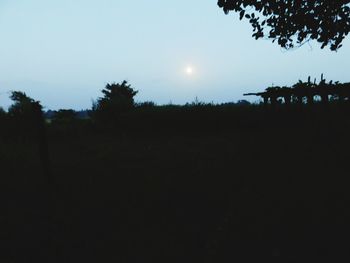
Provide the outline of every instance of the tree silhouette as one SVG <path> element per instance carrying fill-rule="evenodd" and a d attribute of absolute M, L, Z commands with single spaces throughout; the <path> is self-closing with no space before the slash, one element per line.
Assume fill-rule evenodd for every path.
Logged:
<path fill-rule="evenodd" d="M 52 119 L 56 122 L 70 122 L 76 119 L 77 115 L 77 114 L 74 110 L 70 109 L 61 109 L 56 112 L 55 113 Z"/>
<path fill-rule="evenodd" d="M 0 139 L 1 141 L 1 137 L 5 134 L 6 134 L 7 130 L 8 130 L 8 126 L 6 122 L 7 120 L 7 115 L 5 110 L 1 107 L 0 108 L 0 128 L 1 126 L 0 133 Z"/>
<path fill-rule="evenodd" d="M 50 167 L 48 147 L 47 137 L 44 116 L 42 108 L 43 108 L 39 101 L 33 99 L 26 95 L 26 93 L 18 91 L 12 91 L 10 97 L 12 101 L 13 99 L 13 104 L 9 107 L 8 114 L 12 120 L 12 133 L 17 134 L 24 141 L 29 139 L 37 142 L 39 155 L 42 163 L 43 172 L 49 181 L 51 180 L 50 173 Z"/>
<path fill-rule="evenodd" d="M 327 0 L 310 0 L 306 1 L 300 0 L 262 0 L 258 1 L 248 0 L 218 0 L 219 7 L 223 9 L 226 14 L 232 11 L 239 12 L 241 21 L 244 18 L 248 19 L 253 28 L 253 36 L 257 39 L 266 37 L 278 42 L 280 46 L 286 49 L 301 45 L 310 40 L 316 40 L 321 44 L 321 48 L 328 46 L 334 51 L 340 48 L 343 40 L 350 31 L 350 0 L 344 0 L 331 1 Z"/>
<path fill-rule="evenodd" d="M 314 98 L 320 98 L 323 104 L 327 105 L 330 100 L 339 102 L 350 101 L 350 83 L 340 83 L 337 81 L 335 82 L 331 81 L 327 83 L 322 73 L 320 82 L 317 85 L 316 78 L 312 84 L 310 76 L 307 82 L 299 81 L 291 87 L 268 87 L 264 92 L 254 93 L 248 93 L 243 96 L 259 96 L 264 99 L 264 104 L 268 104 L 270 102 L 271 105 L 276 105 L 279 99 L 283 98 L 286 105 L 293 103 L 300 104 L 313 104 L 319 100 Z"/>
<path fill-rule="evenodd" d="M 9 107 L 8 112 L 9 117 L 13 120 L 17 129 L 20 134 L 24 134 L 28 137 L 32 137 L 37 135 L 37 128 L 43 124 L 41 124 L 43 117 L 42 107 L 39 101 L 36 101 L 28 96 L 24 92 L 18 91 L 12 91 L 10 97 L 12 101 L 13 99 L 13 104 Z"/>
<path fill-rule="evenodd" d="M 15 117 L 24 116 L 29 117 L 32 113 L 32 107 L 34 102 L 36 101 L 26 95 L 26 93 L 18 91 L 12 91 L 10 97 L 10 98 L 14 103 L 10 106 L 8 111 L 10 115 Z"/>
<path fill-rule="evenodd" d="M 98 99 L 93 105 L 93 110 L 95 117 L 106 120 L 113 119 L 117 117 L 122 113 L 127 111 L 131 109 L 135 106 L 134 97 L 138 92 L 134 90 L 128 83 L 125 79 L 122 83 L 117 83 L 107 84 L 105 88 L 101 92 L 105 95 Z"/>
<path fill-rule="evenodd" d="M 6 117 L 6 113 L 5 111 L 1 106 L 0 108 L 0 118 L 4 117 L 5 115 Z"/>

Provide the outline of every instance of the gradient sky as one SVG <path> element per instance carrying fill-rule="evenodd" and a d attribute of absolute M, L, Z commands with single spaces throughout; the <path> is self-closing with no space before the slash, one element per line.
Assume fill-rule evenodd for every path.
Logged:
<path fill-rule="evenodd" d="M 10 103 L 8 96 L 11 90 L 23 90 L 30 96 L 40 101 L 47 109 L 72 108 L 77 109 L 90 108 L 92 99 L 96 99 L 107 82 L 120 82 L 125 79 L 139 92 L 136 101 L 153 101 L 159 104 L 192 102 L 197 96 L 200 101 L 220 103 L 243 99 L 242 93 L 262 90 L 272 84 L 278 85 L 291 85 L 300 79 L 305 80 L 310 75 L 319 79 L 322 72 L 326 78 L 346 82 L 350 82 L 350 39 L 345 40 L 343 47 L 337 52 L 332 52 L 327 49 L 321 50 L 316 42 L 287 52 L 268 40 L 254 40 L 251 36 L 251 26 L 245 21 L 239 21 L 236 12 L 226 16 L 217 6 L 217 0 L 179 0 L 175 1 L 151 0 L 0 0 L 0 106 L 7 107 Z M 194 74 L 189 77 L 184 71 L 189 64 L 194 68 Z"/>

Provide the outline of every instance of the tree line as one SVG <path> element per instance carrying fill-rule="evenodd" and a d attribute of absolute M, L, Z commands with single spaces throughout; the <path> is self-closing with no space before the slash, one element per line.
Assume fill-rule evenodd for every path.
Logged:
<path fill-rule="evenodd" d="M 331 81 L 327 82 L 322 75 L 320 83 L 311 82 L 310 76 L 307 82 L 299 81 L 290 87 L 285 86 L 281 86 L 268 87 L 264 92 L 252 93 L 248 93 L 243 95 L 251 95 L 260 96 L 262 99 L 252 103 L 246 100 L 240 100 L 234 103 L 225 103 L 219 104 L 200 102 L 197 97 L 193 102 L 182 105 L 158 105 L 152 101 L 136 102 L 134 97 L 139 93 L 126 80 L 119 83 L 109 83 L 101 90 L 102 96 L 93 101 L 91 109 L 78 111 L 70 109 L 61 109 L 57 111 L 48 110 L 44 111 L 41 103 L 28 96 L 26 93 L 19 91 L 12 91 L 10 97 L 13 103 L 6 111 L 0 107 L 0 120 L 7 120 L 18 125 L 27 126 L 41 118 L 45 119 L 47 123 L 53 123 L 61 125 L 69 125 L 74 119 L 83 119 L 91 121 L 95 123 L 105 123 L 117 121 L 121 116 L 131 112 L 138 112 L 161 111 L 165 112 L 170 109 L 187 109 L 191 110 L 220 108 L 255 107 L 266 103 L 275 104 L 282 103 L 289 104 L 294 103 L 298 104 L 315 103 L 319 102 L 346 101 L 350 101 L 350 83 L 343 83 Z"/>

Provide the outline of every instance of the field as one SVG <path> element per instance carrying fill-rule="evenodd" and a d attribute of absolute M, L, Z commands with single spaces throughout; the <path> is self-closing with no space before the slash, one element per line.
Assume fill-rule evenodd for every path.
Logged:
<path fill-rule="evenodd" d="M 234 107 L 160 107 L 132 112 L 120 117 L 114 125 L 100 125 L 87 120 L 77 120 L 47 125 L 47 131 L 51 174 L 44 174 L 36 141 L 11 134 L 3 135 L 0 152 L 1 172 L 1 199 L 4 203 L 0 218 L 3 229 L 2 234 L 0 262 L 259 262 L 348 262 L 350 240 L 349 181 L 350 107 L 346 105 L 312 106 L 273 109 L 260 106 Z"/>

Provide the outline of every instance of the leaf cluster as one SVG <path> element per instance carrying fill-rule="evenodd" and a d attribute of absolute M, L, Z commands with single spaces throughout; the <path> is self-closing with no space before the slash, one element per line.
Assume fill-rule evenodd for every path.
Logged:
<path fill-rule="evenodd" d="M 243 18 L 248 19 L 253 28 L 253 36 L 257 39 L 266 37 L 277 43 L 282 47 L 287 49 L 302 45 L 310 40 L 316 40 L 321 44 L 321 48 L 328 46 L 334 51 L 340 48 L 344 39 L 348 34 L 350 30 L 350 0 L 344 0 L 331 1 L 327 0 L 310 0 L 306 1 L 300 0 L 258 0 L 218 0 L 219 7 L 223 9 L 226 14 L 231 11 L 238 12 L 242 21 Z"/>
<path fill-rule="evenodd" d="M 93 103 L 93 107 L 92 109 L 95 114 L 97 118 L 109 119 L 113 119 L 117 117 L 122 113 L 128 111 L 135 106 L 134 96 L 139 92 L 134 90 L 128 82 L 124 80 L 122 83 L 117 83 L 107 84 L 101 92 L 105 95 L 99 98 L 96 102 Z"/>
<path fill-rule="evenodd" d="M 41 112 L 42 108 L 42 107 L 39 101 L 35 101 L 35 100 L 27 96 L 26 93 L 19 91 L 12 91 L 10 97 L 10 98 L 13 102 L 13 103 L 9 108 L 8 112 L 10 116 L 21 117 L 27 117 L 31 116 L 34 112 L 39 111 Z"/>

